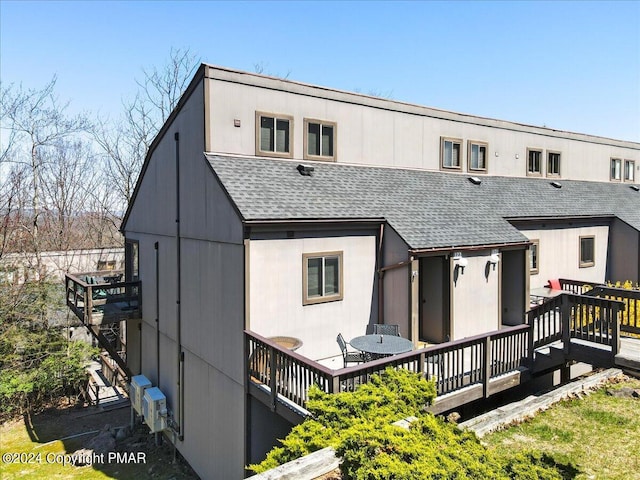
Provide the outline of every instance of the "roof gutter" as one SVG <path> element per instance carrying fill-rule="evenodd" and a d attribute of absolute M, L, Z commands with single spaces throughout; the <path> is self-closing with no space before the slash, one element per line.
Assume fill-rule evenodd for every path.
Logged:
<path fill-rule="evenodd" d="M 411 255 L 418 256 L 434 253 L 457 251 L 474 251 L 510 247 L 525 247 L 531 245 L 531 241 L 527 240 L 527 241 L 508 243 L 501 243 L 487 244 L 464 246 L 452 246 L 428 248 L 416 249 L 410 249 L 409 252 Z"/>
<path fill-rule="evenodd" d="M 371 223 L 379 224 L 387 221 L 383 218 L 319 218 L 315 219 L 311 218 L 312 219 L 277 219 L 255 220 L 244 220 L 244 224 L 248 226 L 269 226 L 291 224 L 299 225 L 316 224 L 373 224 Z"/>

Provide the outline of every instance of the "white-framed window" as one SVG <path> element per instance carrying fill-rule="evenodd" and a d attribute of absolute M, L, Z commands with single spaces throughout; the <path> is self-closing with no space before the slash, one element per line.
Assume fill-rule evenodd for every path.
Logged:
<path fill-rule="evenodd" d="M 635 180 L 635 161 L 629 160 L 625 160 L 624 165 L 624 179 L 625 181 L 634 182 Z"/>
<path fill-rule="evenodd" d="M 619 181 L 622 179 L 622 160 L 618 158 L 611 158 L 610 180 Z"/>
<path fill-rule="evenodd" d="M 579 244 L 580 253 L 579 266 L 580 268 L 591 267 L 595 266 L 595 236 L 582 236 L 579 238 L 580 246 Z"/>
<path fill-rule="evenodd" d="M 547 151 L 547 176 L 560 176 L 561 168 L 561 153 L 557 152 Z"/>
<path fill-rule="evenodd" d="M 539 273 L 539 239 L 534 239 L 536 240 L 531 240 L 532 244 L 530 246 L 529 250 L 530 270 L 530 274 L 534 275 Z"/>
<path fill-rule="evenodd" d="M 293 158 L 293 149 L 291 143 L 291 133 L 293 130 L 293 117 L 287 115 L 256 112 L 256 155 L 271 156 L 289 158 Z"/>
<path fill-rule="evenodd" d="M 335 161 L 336 156 L 337 126 L 335 122 L 330 122 L 312 119 L 304 119 L 304 159 L 316 160 Z"/>
<path fill-rule="evenodd" d="M 461 169 L 461 151 L 462 139 L 454 139 L 441 137 L 441 169 Z"/>
<path fill-rule="evenodd" d="M 303 254 L 303 305 L 314 304 L 342 300 L 343 296 L 343 251 L 314 253 Z"/>
<path fill-rule="evenodd" d="M 542 150 L 538 149 L 527 149 L 527 175 L 534 176 L 540 176 L 542 173 Z"/>
<path fill-rule="evenodd" d="M 487 155 L 488 149 L 488 144 L 481 142 L 468 141 L 468 169 L 475 171 L 486 172 L 488 159 Z"/>

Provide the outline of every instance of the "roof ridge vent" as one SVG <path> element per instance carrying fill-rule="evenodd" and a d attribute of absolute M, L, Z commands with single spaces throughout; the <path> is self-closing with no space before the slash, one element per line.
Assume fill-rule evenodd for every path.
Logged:
<path fill-rule="evenodd" d="M 638 191 L 640 191 L 640 186 L 636 185 L 630 185 L 630 188 L 637 192 Z"/>
<path fill-rule="evenodd" d="M 314 167 L 306 166 L 302 164 L 298 164 L 296 168 L 300 174 L 300 175 L 305 176 L 311 176 L 313 171 L 314 171 Z"/>
<path fill-rule="evenodd" d="M 555 188 L 562 188 L 562 184 L 556 181 L 553 181 L 549 183 Z"/>
<path fill-rule="evenodd" d="M 477 185 L 479 185 L 483 182 L 482 181 L 479 177 L 473 176 L 472 177 L 468 177 L 468 179 L 472 184 Z"/>

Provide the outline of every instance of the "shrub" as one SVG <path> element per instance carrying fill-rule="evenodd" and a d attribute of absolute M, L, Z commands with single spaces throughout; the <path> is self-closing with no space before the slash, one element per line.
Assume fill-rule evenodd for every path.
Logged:
<path fill-rule="evenodd" d="M 537 479 L 550 480 L 563 478 L 558 464 L 550 457 L 531 454 L 508 457 L 500 457 L 487 450 L 472 432 L 463 431 L 428 412 L 426 408 L 435 400 L 435 386 L 417 374 L 404 370 L 387 369 L 382 375 L 372 375 L 370 383 L 362 385 L 353 392 L 326 394 L 315 387 L 310 390 L 307 406 L 313 417 L 293 428 L 280 447 L 275 447 L 261 464 L 248 466 L 257 474 L 330 445 L 343 460 L 340 468 L 344 480 L 367 480 L 400 479 L 404 480 L 443 479 Z M 392 423 L 409 416 L 417 417 L 408 430 Z"/>

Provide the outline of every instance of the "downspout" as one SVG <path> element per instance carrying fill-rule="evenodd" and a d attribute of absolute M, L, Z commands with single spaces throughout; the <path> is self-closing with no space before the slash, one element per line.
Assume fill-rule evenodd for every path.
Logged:
<path fill-rule="evenodd" d="M 384 296 L 383 291 L 384 275 L 384 271 L 382 270 L 383 254 L 384 226 L 383 222 L 380 225 L 379 241 L 378 252 L 377 264 L 378 270 L 378 323 L 383 324 L 384 322 Z"/>
<path fill-rule="evenodd" d="M 158 388 L 160 388 L 160 343 L 159 320 L 159 295 L 160 291 L 159 286 L 159 242 L 155 242 L 154 246 L 155 252 L 155 273 L 156 295 L 155 307 L 156 311 L 156 316 L 155 320 L 156 326 L 156 379 Z"/>
<path fill-rule="evenodd" d="M 176 180 L 176 248 L 177 270 L 177 293 L 176 308 L 177 338 L 178 354 L 177 358 L 178 380 L 178 409 L 178 436 L 180 441 L 184 440 L 184 355 L 182 348 L 181 338 L 182 334 L 181 327 L 181 242 L 180 219 L 180 172 L 179 149 L 179 134 L 177 131 L 174 136 L 175 144 Z"/>

